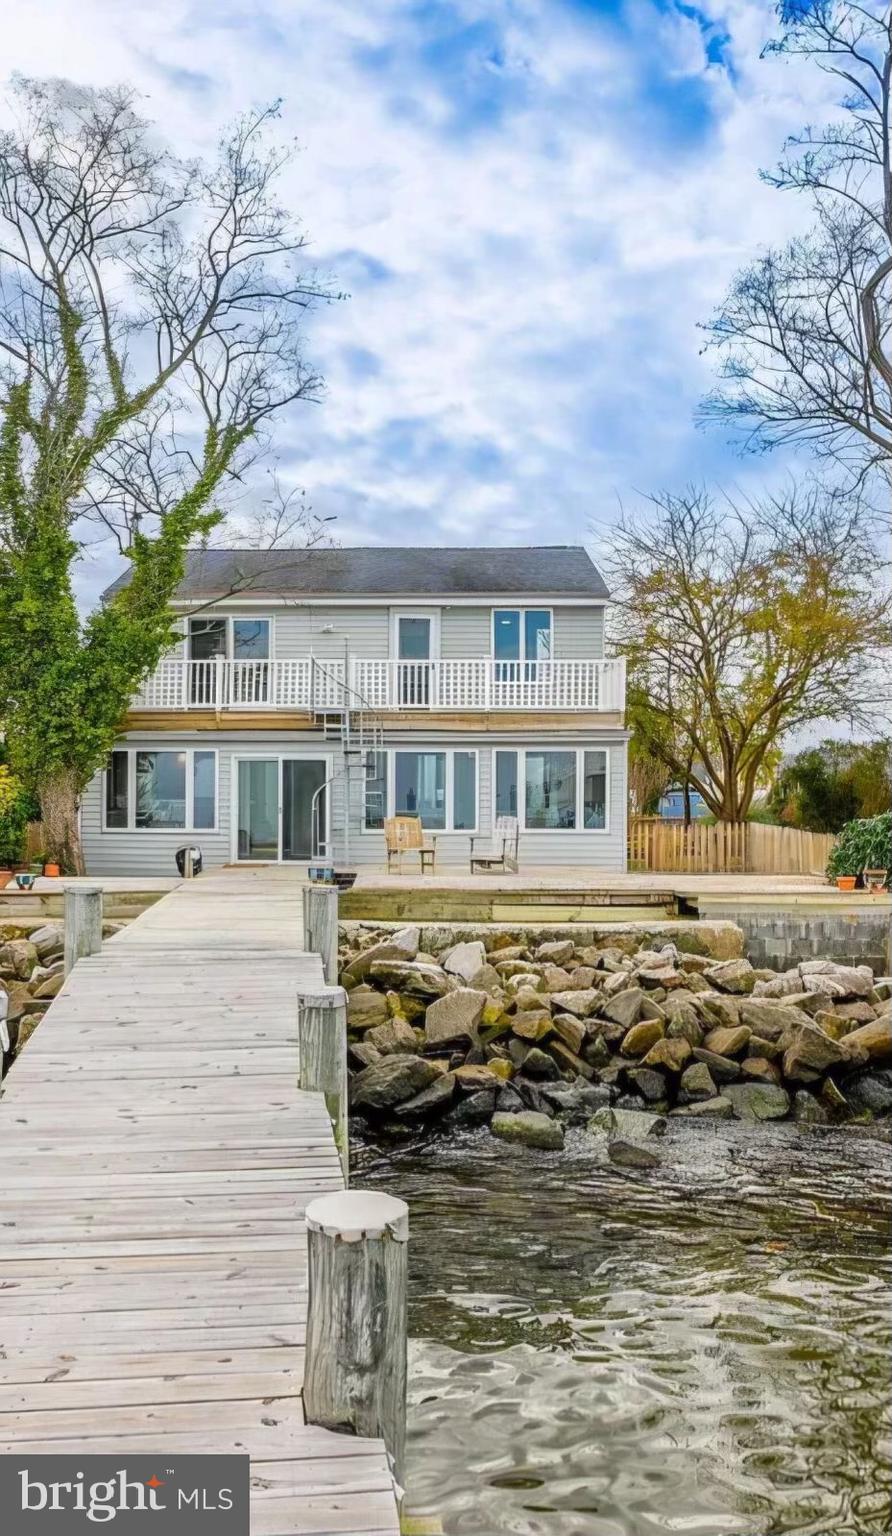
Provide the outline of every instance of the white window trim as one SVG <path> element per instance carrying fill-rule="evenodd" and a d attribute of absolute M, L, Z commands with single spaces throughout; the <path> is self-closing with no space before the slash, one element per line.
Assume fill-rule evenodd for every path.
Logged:
<path fill-rule="evenodd" d="M 475 747 L 446 747 L 439 745 L 433 746 L 406 746 L 384 749 L 386 761 L 386 783 L 384 817 L 388 818 L 405 813 L 395 811 L 395 758 L 398 753 L 438 752 L 445 755 L 445 793 L 447 816 L 447 825 L 443 829 L 429 828 L 432 835 L 437 837 L 454 836 L 461 837 L 479 834 L 480 828 L 480 749 Z M 475 792 L 474 825 L 466 828 L 454 828 L 454 759 L 456 752 L 475 757 Z M 361 835 L 382 837 L 384 829 L 367 827 L 365 823 L 365 796 L 363 792 Z"/>
<path fill-rule="evenodd" d="M 390 659 L 399 661 L 399 619 L 404 618 L 426 618 L 431 621 L 430 634 L 430 661 L 440 660 L 441 648 L 441 611 L 437 608 L 398 608 L 391 610 L 389 643 Z"/>
<path fill-rule="evenodd" d="M 135 834 L 139 836 L 209 836 L 220 830 L 220 752 L 215 748 L 202 746 L 176 747 L 142 744 L 112 750 L 128 753 L 127 785 L 127 809 L 128 819 L 126 827 L 108 827 L 107 822 L 109 769 L 103 769 L 101 787 L 102 804 L 101 827 L 103 835 L 124 836 Z M 136 824 L 136 780 L 135 759 L 136 753 L 159 752 L 183 753 L 186 758 L 186 824 L 182 827 L 141 827 Z M 194 827 L 194 757 L 196 752 L 212 754 L 214 761 L 214 822 L 212 826 Z"/>
<path fill-rule="evenodd" d="M 247 622 L 267 622 L 269 626 L 269 653 L 268 657 L 239 658 L 239 660 L 259 662 L 276 660 L 276 628 L 275 615 L 270 613 L 244 614 L 224 614 L 209 612 L 188 615 L 185 620 L 185 651 L 187 660 L 193 660 L 191 649 L 191 623 L 193 619 L 223 620 L 226 624 L 226 650 L 222 660 L 233 661 L 234 637 L 233 625 L 236 621 L 243 620 Z"/>
<path fill-rule="evenodd" d="M 496 767 L 495 754 L 499 751 L 516 753 L 518 761 L 517 776 L 518 820 L 520 828 L 525 835 L 532 837 L 562 836 L 580 834 L 587 836 L 605 836 L 611 832 L 611 803 L 610 792 L 613 748 L 609 745 L 593 744 L 578 747 L 545 744 L 493 747 L 492 780 L 493 821 L 496 816 Z M 526 756 L 528 752 L 576 752 L 576 824 L 573 828 L 561 827 L 528 827 L 526 823 Z M 583 820 L 584 810 L 584 753 L 597 751 L 605 754 L 605 827 L 586 827 Z"/>
<path fill-rule="evenodd" d="M 527 612 L 541 612 L 549 614 L 549 629 L 552 650 L 549 660 L 554 660 L 554 647 L 555 633 L 553 608 L 547 604 L 538 605 L 529 603 L 522 605 L 503 603 L 491 608 L 490 645 L 490 656 L 493 661 L 498 660 L 506 664 L 526 662 L 534 662 L 541 659 L 524 655 L 517 658 L 496 658 L 495 649 L 495 623 L 497 613 L 516 612 L 520 615 L 520 649 L 525 651 L 525 626 L 524 617 Z"/>

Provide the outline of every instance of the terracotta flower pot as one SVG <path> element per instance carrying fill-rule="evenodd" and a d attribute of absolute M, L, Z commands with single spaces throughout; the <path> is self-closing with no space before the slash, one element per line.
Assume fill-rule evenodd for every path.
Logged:
<path fill-rule="evenodd" d="M 13 871 L 8 868 L 0 869 L 0 889 L 4 888 L 9 884 L 13 877 Z"/>
<path fill-rule="evenodd" d="M 857 877 L 853 875 L 841 876 L 837 877 L 837 886 L 840 891 L 854 891 L 856 886 L 856 881 Z"/>
<path fill-rule="evenodd" d="M 46 878 L 58 878 L 61 872 L 60 867 L 57 863 L 46 863 L 43 868 L 43 873 Z"/>

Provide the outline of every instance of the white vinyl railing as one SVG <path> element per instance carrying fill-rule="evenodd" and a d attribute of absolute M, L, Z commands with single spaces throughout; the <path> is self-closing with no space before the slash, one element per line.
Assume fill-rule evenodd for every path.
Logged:
<path fill-rule="evenodd" d="M 498 661 L 486 658 L 423 661 L 375 660 L 356 659 L 350 664 L 354 688 L 372 706 L 380 709 L 481 710 L 554 710 L 623 711 L 625 702 L 625 663 L 621 660 L 598 661 L 588 660 Z"/>
<path fill-rule="evenodd" d="M 209 708 L 217 710 L 342 708 L 345 668 L 343 662 L 325 662 L 324 667 L 314 668 L 312 657 L 297 659 L 269 660 L 165 660 L 144 682 L 132 705 L 135 709 L 162 710 Z"/>
<path fill-rule="evenodd" d="M 496 661 L 486 658 L 415 661 L 354 659 L 348 664 L 328 661 L 314 665 L 313 657 L 278 660 L 165 660 L 145 681 L 132 706 L 144 710 L 340 709 L 345 705 L 345 690 L 353 708 L 358 698 L 374 709 L 458 711 L 529 710 L 621 712 L 625 705 L 625 664 L 623 660 Z"/>

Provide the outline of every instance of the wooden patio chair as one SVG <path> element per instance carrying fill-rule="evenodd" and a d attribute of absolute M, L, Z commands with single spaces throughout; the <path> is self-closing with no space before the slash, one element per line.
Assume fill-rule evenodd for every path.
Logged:
<path fill-rule="evenodd" d="M 396 860 L 397 871 L 401 873 L 403 854 L 418 853 L 422 874 L 435 872 L 436 838 L 431 835 L 427 841 L 420 818 L 404 816 L 385 818 L 384 825 L 388 873 Z"/>
<path fill-rule="evenodd" d="M 488 852 L 475 854 L 474 850 L 475 842 L 482 841 L 478 835 L 470 836 L 470 873 L 506 872 L 517 873 L 519 854 L 519 820 L 515 817 L 503 816 L 496 819 Z"/>

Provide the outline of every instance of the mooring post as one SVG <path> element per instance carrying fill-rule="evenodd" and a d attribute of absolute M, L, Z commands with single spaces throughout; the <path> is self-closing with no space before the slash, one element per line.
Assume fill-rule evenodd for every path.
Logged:
<path fill-rule="evenodd" d="M 311 884 L 303 888 L 304 942 L 308 950 L 318 953 L 322 958 L 325 981 L 331 985 L 338 984 L 338 886 Z"/>
<path fill-rule="evenodd" d="M 102 892 L 100 887 L 80 886 L 65 886 L 64 891 L 64 972 L 66 977 L 78 959 L 99 952 L 102 941 Z"/>
<path fill-rule="evenodd" d="M 407 1361 L 407 1298 L 409 1215 L 405 1202 L 383 1193 L 353 1190 L 321 1197 L 309 1203 L 306 1212 L 308 1251 L 308 1309 L 303 1397 L 307 1421 L 334 1430 L 384 1440 L 397 1484 L 402 1484 L 405 1440 Z"/>
<path fill-rule="evenodd" d="M 299 1081 L 301 1089 L 322 1093 L 332 1122 L 336 1144 L 339 1152 L 345 1184 L 348 1180 L 349 1152 L 347 1125 L 347 1055 L 346 993 L 342 987 L 334 987 L 316 992 L 301 992 L 298 997 Z"/>

